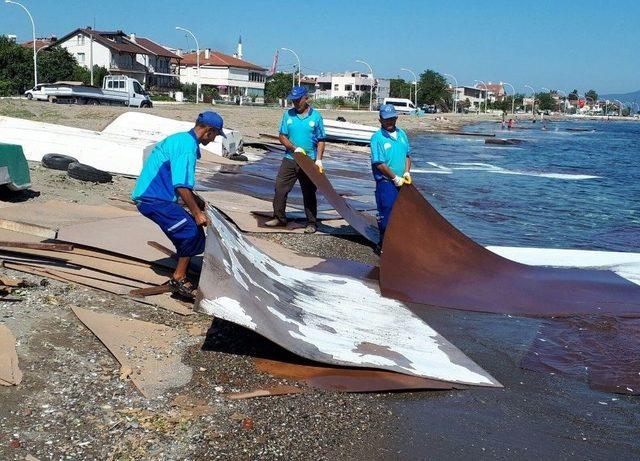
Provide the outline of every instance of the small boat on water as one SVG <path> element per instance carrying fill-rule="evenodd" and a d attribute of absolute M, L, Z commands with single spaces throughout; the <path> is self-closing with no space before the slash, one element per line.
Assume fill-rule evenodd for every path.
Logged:
<path fill-rule="evenodd" d="M 378 130 L 378 127 L 352 123 L 343 121 L 324 119 L 324 124 L 326 139 L 333 142 L 344 142 L 362 144 L 369 144 L 371 136 Z"/>

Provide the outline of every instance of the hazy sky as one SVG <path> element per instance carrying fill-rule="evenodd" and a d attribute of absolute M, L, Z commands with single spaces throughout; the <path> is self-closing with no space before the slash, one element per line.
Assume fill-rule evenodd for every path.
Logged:
<path fill-rule="evenodd" d="M 98 30 L 119 29 L 147 37 L 166 45 L 195 48 L 184 34 L 175 30 L 176 25 L 192 29 L 202 46 L 232 54 L 240 33 L 243 39 L 245 59 L 269 68 L 276 48 L 291 47 L 300 55 L 303 73 L 312 73 L 366 69 L 353 61 L 360 59 L 370 62 L 377 77 L 411 77 L 399 68 L 407 67 L 419 72 L 428 68 L 455 75 L 461 84 L 473 84 L 474 79 L 510 82 L 522 93 L 524 84 L 567 91 L 576 88 L 582 93 L 592 87 L 600 93 L 636 91 L 640 88 L 640 0 L 539 0 L 445 1 L 435 0 L 357 1 L 341 0 L 295 1 L 255 0 L 181 0 L 128 1 L 120 0 L 21 0 L 34 16 L 37 36 L 63 35 L 78 27 L 95 24 Z M 31 38 L 31 28 L 26 14 L 19 7 L 0 2 L 0 34 L 16 34 L 21 42 Z M 290 53 L 281 53 L 280 70 L 291 70 L 295 60 Z"/>

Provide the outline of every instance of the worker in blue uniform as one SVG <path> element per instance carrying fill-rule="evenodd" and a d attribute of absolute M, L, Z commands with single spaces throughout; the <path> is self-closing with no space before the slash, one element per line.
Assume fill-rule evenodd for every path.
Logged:
<path fill-rule="evenodd" d="M 287 222 L 285 212 L 288 194 L 299 180 L 303 198 L 304 209 L 307 220 L 306 233 L 311 234 L 317 231 L 317 207 L 316 186 L 295 161 L 292 155 L 296 152 L 303 152 L 313 160 L 321 172 L 323 171 L 322 161 L 325 145 L 325 134 L 322 116 L 308 104 L 308 93 L 306 88 L 296 85 L 289 94 L 288 99 L 292 101 L 293 107 L 283 114 L 279 131 L 279 141 L 287 149 L 276 178 L 273 206 L 274 218 L 264 224 L 269 227 L 286 226 Z"/>
<path fill-rule="evenodd" d="M 411 182 L 410 170 L 411 166 L 410 148 L 409 141 L 405 132 L 396 126 L 398 116 L 395 107 L 389 104 L 383 104 L 379 110 L 379 119 L 381 127 L 371 138 L 370 143 L 372 172 L 376 183 L 375 195 L 378 212 L 378 224 L 380 232 L 380 246 L 381 246 L 394 203 L 403 184 Z"/>
<path fill-rule="evenodd" d="M 176 133 L 159 142 L 146 160 L 131 196 L 140 212 L 158 225 L 175 246 L 178 262 L 169 284 L 174 292 L 185 297 L 193 297 L 196 288 L 186 277 L 190 259 L 204 251 L 205 239 L 203 228 L 208 223 L 204 201 L 194 193 L 196 164 L 200 156 L 199 144 L 207 145 L 218 136 L 224 136 L 222 116 L 214 112 L 208 111 L 198 115 L 194 128 L 187 132 Z M 187 206 L 189 213 L 178 202 L 179 198 Z"/>

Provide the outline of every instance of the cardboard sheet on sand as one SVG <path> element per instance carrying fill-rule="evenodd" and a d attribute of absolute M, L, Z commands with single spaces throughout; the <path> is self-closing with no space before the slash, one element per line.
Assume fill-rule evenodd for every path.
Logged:
<path fill-rule="evenodd" d="M 169 267 L 173 267 L 175 263 L 162 252 L 148 245 L 147 241 L 151 240 L 171 249 L 173 245 L 158 226 L 152 221 L 136 212 L 135 214 L 92 222 L 79 223 L 63 227 L 58 231 L 58 240 L 92 247 L 144 261 L 151 262 Z"/>
<path fill-rule="evenodd" d="M 220 210 L 244 232 L 265 233 L 303 233 L 306 226 L 306 220 L 294 221 L 289 221 L 286 228 L 268 228 L 263 224 L 271 219 L 272 207 L 271 202 L 240 193 L 216 190 L 199 192 L 200 196 L 210 204 Z M 355 231 L 343 219 L 332 219 L 336 216 L 331 215 L 332 220 L 321 221 L 317 232 L 324 234 L 355 235 Z M 287 212 L 299 211 L 294 208 L 288 207 Z"/>
<path fill-rule="evenodd" d="M 19 368 L 18 363 L 18 359 L 16 349 L 16 342 L 15 338 L 10 330 L 6 325 L 0 324 L 0 385 L 6 386 L 19 385 L 22 379 L 22 373 Z"/>
<path fill-rule="evenodd" d="M 94 206 L 58 201 L 20 203 L 0 208 L 0 228 L 26 233 L 31 233 L 47 238 L 55 238 L 57 229 L 68 225 L 136 215 L 138 213 L 109 205 Z M 38 234 L 31 229 L 43 228 Z M 43 236 L 44 229 L 53 231 Z"/>
<path fill-rule="evenodd" d="M 15 255 L 29 255 L 41 258 L 68 262 L 75 265 L 119 276 L 148 284 L 161 284 L 165 282 L 170 274 L 168 271 L 148 265 L 144 266 L 103 259 L 91 256 L 66 252 L 41 250 L 10 248 L 11 249 L 0 249 L 0 255 L 5 254 L 11 257 L 15 257 Z"/>
<path fill-rule="evenodd" d="M 192 374 L 192 369 L 181 362 L 181 352 L 178 345 L 182 338 L 178 330 L 167 326 L 118 316 L 77 307 L 72 307 L 73 311 L 81 322 L 102 342 L 118 361 L 121 366 L 121 375 L 128 376 L 140 392 L 148 399 L 158 398 L 171 388 L 185 385 L 190 381 Z"/>

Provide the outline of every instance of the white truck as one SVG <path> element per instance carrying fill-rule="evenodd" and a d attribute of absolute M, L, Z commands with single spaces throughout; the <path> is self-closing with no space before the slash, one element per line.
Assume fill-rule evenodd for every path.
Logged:
<path fill-rule="evenodd" d="M 33 99 L 44 99 L 54 103 L 68 103 L 92 105 L 122 105 L 131 107 L 152 108 L 152 103 L 148 94 L 138 81 L 127 76 L 117 75 L 108 75 L 104 79 L 102 88 L 83 85 L 78 82 L 59 82 L 44 85 L 31 95 Z"/>

